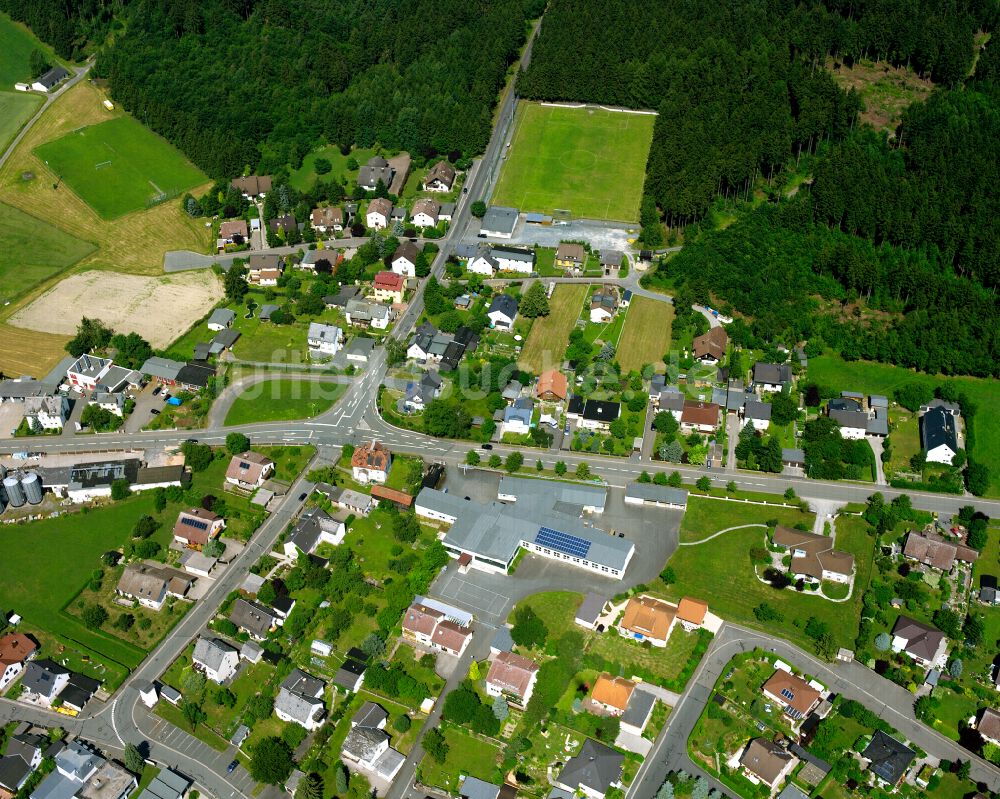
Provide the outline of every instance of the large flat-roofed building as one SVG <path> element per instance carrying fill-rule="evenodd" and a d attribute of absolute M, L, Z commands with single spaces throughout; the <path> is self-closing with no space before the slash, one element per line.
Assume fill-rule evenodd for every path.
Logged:
<path fill-rule="evenodd" d="M 500 498 L 512 497 L 509 505 L 502 502 L 483 503 L 467 501 L 435 489 L 423 488 L 417 498 L 414 508 L 419 516 L 451 525 L 442 542 L 453 557 L 469 556 L 472 566 L 487 571 L 504 573 L 508 571 L 519 549 L 524 548 L 531 552 L 614 578 L 621 579 L 635 551 L 634 545 L 626 539 L 608 535 L 605 531 L 585 525 L 580 517 L 585 513 L 604 509 L 605 490 L 563 485 L 549 482 L 504 478 L 499 490 Z"/>

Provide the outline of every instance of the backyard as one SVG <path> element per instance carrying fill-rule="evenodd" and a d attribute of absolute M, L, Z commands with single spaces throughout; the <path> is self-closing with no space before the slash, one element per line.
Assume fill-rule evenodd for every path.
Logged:
<path fill-rule="evenodd" d="M 513 139 L 492 199 L 493 204 L 514 206 L 522 210 L 549 213 L 566 210 L 576 217 L 625 221 L 637 221 L 647 158 L 652 138 L 654 116 L 612 112 L 588 108 L 573 109 L 522 102 L 519 106 Z"/>
<path fill-rule="evenodd" d="M 461 728 L 444 722 L 439 728 L 443 734 L 448 747 L 447 755 L 443 763 L 439 763 L 426 753 L 418 766 L 418 774 L 422 783 L 444 789 L 450 793 L 457 794 L 459 774 L 473 776 L 486 781 L 498 781 L 498 765 L 500 750 L 498 746 L 483 739 L 475 737 Z"/>
<path fill-rule="evenodd" d="M 618 343 L 617 359 L 623 371 L 639 370 L 646 364 L 652 364 L 661 369 L 664 358 L 670 347 L 671 329 L 674 312 L 672 304 L 646 297 L 634 296 L 629 306 L 624 327 Z"/>
<path fill-rule="evenodd" d="M 569 336 L 579 317 L 588 289 L 587 284 L 557 284 L 550 301 L 550 315 L 535 319 L 519 358 L 519 365 L 533 373 L 540 373 L 546 369 L 558 367 L 564 356 L 569 340 Z"/>

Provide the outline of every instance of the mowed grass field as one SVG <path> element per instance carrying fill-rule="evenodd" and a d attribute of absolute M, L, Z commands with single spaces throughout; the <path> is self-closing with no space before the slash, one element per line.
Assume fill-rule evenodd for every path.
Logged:
<path fill-rule="evenodd" d="M 15 82 L 27 82 L 31 77 L 29 62 L 31 52 L 36 49 L 42 52 L 50 64 L 59 63 L 50 47 L 42 42 L 29 30 L 21 24 L 14 21 L 6 14 L 0 12 L 0 89 L 11 90 Z M 2 111 L 0 111 L 0 120 L 2 120 Z"/>
<path fill-rule="evenodd" d="M 2 235 L 3 246 L 0 250 L 0 303 L 19 297 L 35 286 L 49 279 L 94 251 L 97 247 L 89 242 L 83 241 L 51 225 L 10 206 L 0 203 L 0 230 L 4 231 Z"/>
<path fill-rule="evenodd" d="M 328 410 L 346 391 L 348 385 L 337 383 L 323 383 L 314 381 L 287 379 L 274 379 L 255 384 L 236 399 L 226 416 L 225 425 L 235 425 L 260 422 L 293 420 L 315 416 Z"/>
<path fill-rule="evenodd" d="M 862 361 L 848 362 L 835 355 L 824 355 L 809 359 L 808 378 L 820 384 L 841 390 L 848 390 L 885 395 L 892 399 L 894 392 L 902 386 L 916 382 L 934 388 L 944 382 L 955 382 L 977 406 L 972 458 L 989 466 L 991 478 L 990 497 L 1000 497 L 1000 381 L 970 377 L 933 376 L 901 367 Z"/>
<path fill-rule="evenodd" d="M 34 94 L 0 91 L 0 153 L 4 152 L 9 144 L 27 121 L 31 118 L 44 101 L 42 97 Z"/>
<path fill-rule="evenodd" d="M 645 364 L 662 364 L 664 355 L 669 349 L 674 309 L 672 304 L 641 296 L 633 296 L 627 312 L 624 327 L 618 345 L 617 360 L 624 371 L 639 370 Z"/>
<path fill-rule="evenodd" d="M 550 300 L 550 315 L 536 318 L 520 355 L 519 364 L 525 369 L 534 373 L 539 373 L 545 369 L 557 367 L 563 360 L 570 335 L 580 315 L 583 304 L 588 292 L 588 285 L 584 283 L 578 284 L 558 283 Z"/>
<path fill-rule="evenodd" d="M 38 147 L 36 153 L 59 178 L 64 181 L 104 219 L 113 219 L 130 212 L 144 209 L 163 195 L 173 197 L 204 182 L 207 177 L 170 144 L 131 117 L 121 116 L 100 124 L 83 128 Z"/>
<path fill-rule="evenodd" d="M 491 202 L 495 205 L 513 206 L 525 211 L 552 213 L 558 209 L 571 211 L 572 216 L 630 222 L 637 220 L 654 121 L 654 115 L 613 112 L 588 108 L 572 109 L 521 102 L 519 106 L 514 135 Z"/>

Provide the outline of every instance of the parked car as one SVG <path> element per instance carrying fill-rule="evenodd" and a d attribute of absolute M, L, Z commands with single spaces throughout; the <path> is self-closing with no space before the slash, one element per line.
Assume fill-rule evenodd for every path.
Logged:
<path fill-rule="evenodd" d="M 154 415 L 158 415 L 160 414 L 160 410 L 153 408 L 155 409 L 151 409 L 151 414 Z"/>
<path fill-rule="evenodd" d="M 227 773 L 232 773 L 236 768 L 239 764 L 239 760 L 233 760 L 227 767 Z"/>
<path fill-rule="evenodd" d="M 299 495 L 298 500 L 300 502 L 302 502 L 306 500 L 308 496 L 308 492 L 304 492 Z"/>
<path fill-rule="evenodd" d="M 493 445 L 489 443 L 485 443 L 480 446 L 484 450 L 491 450 L 493 449 Z"/>
<path fill-rule="evenodd" d="M 156 396 L 160 394 L 162 390 L 162 386 L 157 385 L 153 390 L 151 395 Z"/>

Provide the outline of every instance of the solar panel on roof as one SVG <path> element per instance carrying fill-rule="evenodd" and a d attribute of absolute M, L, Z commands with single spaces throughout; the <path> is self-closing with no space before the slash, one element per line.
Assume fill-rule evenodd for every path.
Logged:
<path fill-rule="evenodd" d="M 794 700 L 794 695 L 792 691 L 786 688 L 781 690 L 780 695 L 789 700 Z"/>
<path fill-rule="evenodd" d="M 250 464 L 244 461 L 240 461 L 239 468 L 244 469 L 248 469 L 250 468 Z"/>
<path fill-rule="evenodd" d="M 541 527 L 536 535 L 535 543 L 576 557 L 585 558 L 592 543 L 577 536 L 568 534 L 546 527 Z"/>
<path fill-rule="evenodd" d="M 208 523 L 200 520 L 188 517 L 182 518 L 182 524 L 193 527 L 200 530 L 206 530 L 208 527 Z"/>

